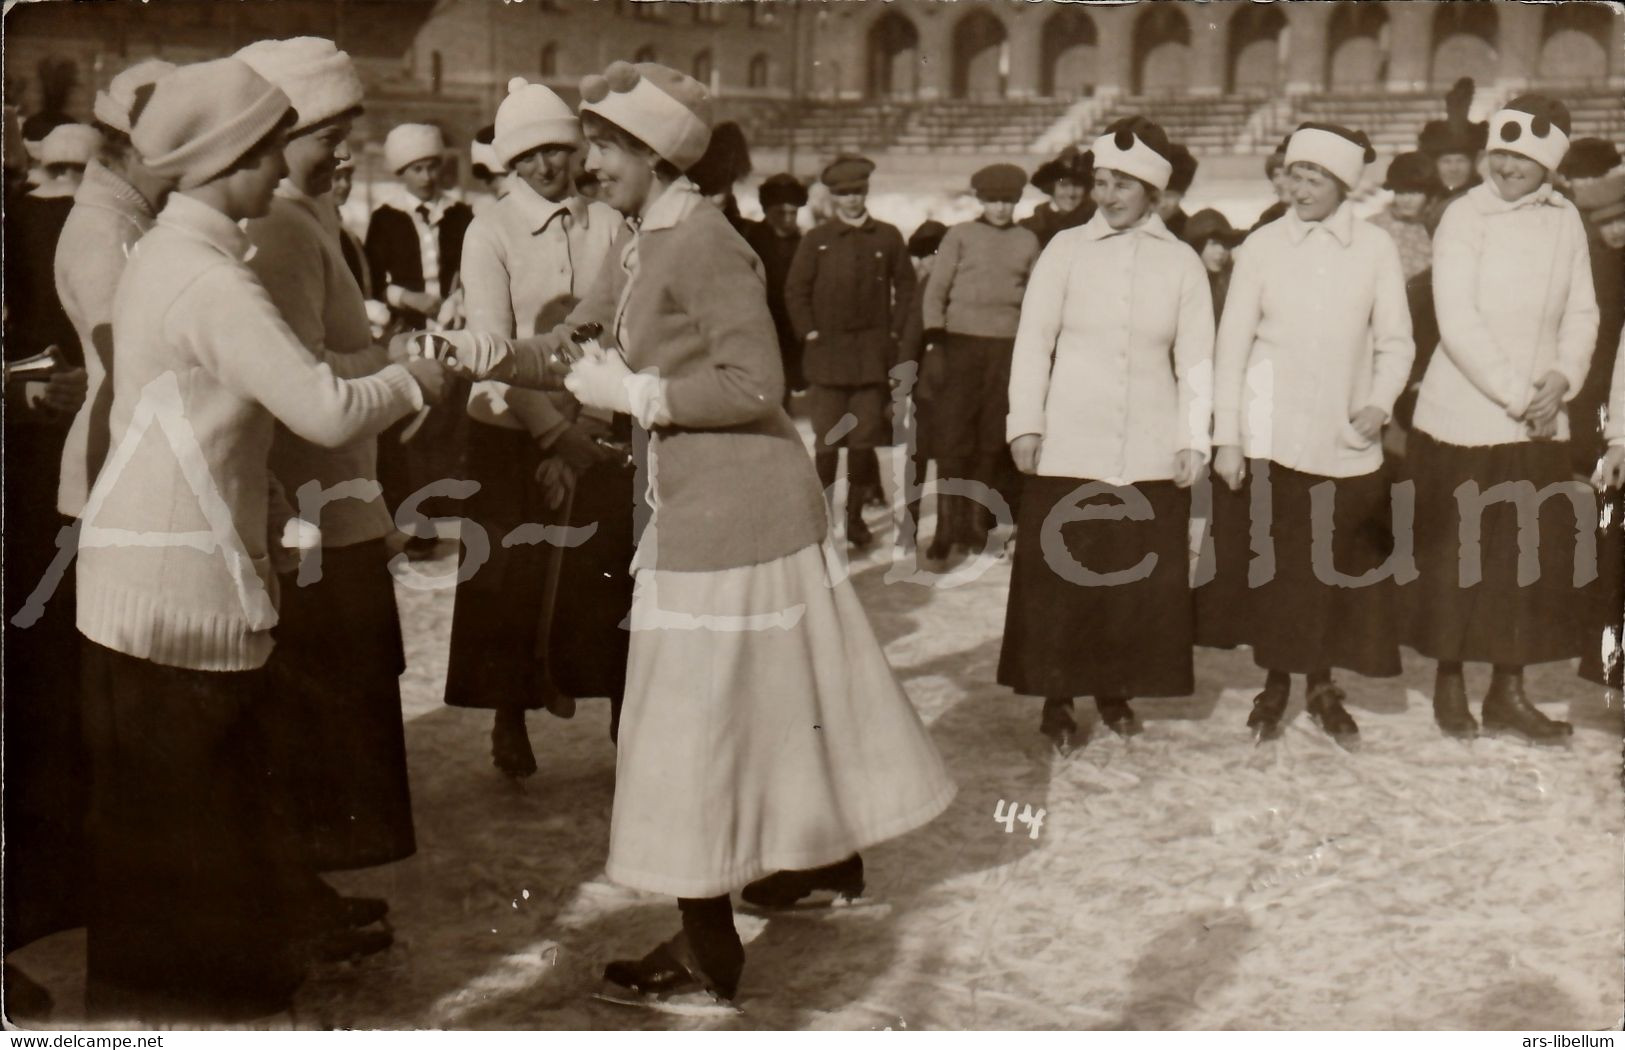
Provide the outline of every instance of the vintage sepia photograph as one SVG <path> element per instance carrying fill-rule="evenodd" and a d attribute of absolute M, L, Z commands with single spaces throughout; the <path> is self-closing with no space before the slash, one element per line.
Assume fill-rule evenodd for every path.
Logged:
<path fill-rule="evenodd" d="M 0 1006 L 8 1046 L 147 1048 L 188 1041 L 557 1032 L 1072 1032 L 1210 1042 L 1230 1033 L 1427 1033 L 1457 1046 L 1611 1048 L 1625 1018 L 1625 7 L 1572 0 L 4 0 L 3 405 Z"/>

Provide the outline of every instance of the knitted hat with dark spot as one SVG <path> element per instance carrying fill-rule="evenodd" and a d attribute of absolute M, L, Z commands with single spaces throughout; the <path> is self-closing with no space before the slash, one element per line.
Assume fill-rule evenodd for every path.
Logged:
<path fill-rule="evenodd" d="M 1517 97 L 1491 117 L 1489 150 L 1519 154 L 1537 162 L 1552 173 L 1559 169 L 1568 150 L 1571 124 L 1569 111 L 1563 103 L 1540 94 L 1526 94 Z"/>
<path fill-rule="evenodd" d="M 1121 119 L 1108 126 L 1092 147 L 1095 167 L 1118 171 L 1139 179 L 1160 190 L 1168 187 L 1173 170 L 1173 148 L 1162 127 L 1143 117 L 1136 116 Z"/>

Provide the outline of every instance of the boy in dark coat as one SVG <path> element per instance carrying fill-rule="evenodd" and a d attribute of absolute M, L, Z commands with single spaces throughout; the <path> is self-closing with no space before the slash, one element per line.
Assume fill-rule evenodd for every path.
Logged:
<path fill-rule="evenodd" d="M 757 192 L 765 217 L 761 223 L 751 224 L 745 237 L 764 264 L 768 304 L 777 332 L 785 376 L 785 403 L 787 408 L 791 393 L 805 389 L 806 383 L 802 373 L 801 347 L 790 319 L 785 296 L 787 278 L 803 235 L 797 223 L 798 212 L 808 201 L 807 189 L 792 175 L 780 173 L 765 180 Z"/>
<path fill-rule="evenodd" d="M 365 256 L 371 273 L 373 297 L 388 304 L 391 321 L 386 336 L 455 321 L 456 306 L 447 306 L 456 289 L 464 234 L 474 215 L 469 206 L 442 193 L 440 185 L 444 140 L 437 126 L 405 123 L 391 130 L 385 141 L 385 162 L 400 181 L 373 212 L 365 242 Z M 465 414 L 459 407 L 465 399 L 454 389 L 418 423 L 414 416 L 385 430 L 379 437 L 378 469 L 387 502 L 399 521 L 399 507 L 424 486 L 453 475 L 458 469 Z M 411 534 L 404 551 L 412 561 L 433 557 L 437 544 L 435 537 Z"/>
<path fill-rule="evenodd" d="M 830 189 L 836 215 L 803 237 L 788 274 L 785 297 L 790 320 L 803 345 L 803 365 L 816 444 L 814 462 L 827 494 L 837 478 L 839 446 L 848 448 L 847 538 L 860 547 L 872 541 L 861 514 L 866 496 L 880 485 L 874 450 L 885 442 L 889 373 L 898 356 L 898 344 L 912 305 L 916 280 L 901 232 L 869 215 L 866 202 L 873 162 L 861 157 L 841 156 L 824 170 L 821 179 Z"/>

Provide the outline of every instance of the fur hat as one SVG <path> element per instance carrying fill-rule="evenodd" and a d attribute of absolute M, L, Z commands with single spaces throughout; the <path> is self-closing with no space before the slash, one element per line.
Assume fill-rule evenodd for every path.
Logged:
<path fill-rule="evenodd" d="M 1388 166 L 1383 188 L 1396 193 L 1419 192 L 1432 196 L 1441 195 L 1445 190 L 1439 180 L 1435 160 L 1419 150 L 1396 155 Z"/>
<path fill-rule="evenodd" d="M 1233 228 L 1224 215 L 1215 209 L 1207 208 L 1199 211 L 1190 217 L 1185 226 L 1184 239 L 1199 254 L 1209 240 L 1217 240 L 1228 248 L 1234 249 L 1247 235 L 1246 231 L 1239 231 Z"/>
<path fill-rule="evenodd" d="M 867 190 L 869 179 L 876 165 L 870 159 L 850 154 L 841 154 L 822 171 L 820 181 L 829 188 L 832 194 L 859 192 Z"/>
<path fill-rule="evenodd" d="M 1139 179 L 1160 190 L 1168 187 L 1173 170 L 1173 148 L 1162 128 L 1144 117 L 1134 116 L 1115 121 L 1092 146 L 1095 167 L 1118 171 Z"/>
<path fill-rule="evenodd" d="M 360 110 L 365 93 L 350 56 L 328 39 L 307 36 L 281 40 L 260 40 L 241 49 L 235 55 L 292 99 L 298 115 L 291 132 L 297 133 L 349 112 Z"/>
<path fill-rule="evenodd" d="M 179 190 L 203 185 L 233 166 L 274 131 L 298 118 L 289 97 L 235 57 L 181 66 L 155 84 L 150 101 L 139 116 L 130 138 L 146 166 L 156 175 L 176 177 Z"/>
<path fill-rule="evenodd" d="M 1562 102 L 1538 94 L 1525 94 L 1514 99 L 1491 117 L 1490 150 L 1516 153 L 1535 161 L 1552 173 L 1559 169 L 1568 150 L 1571 127 L 1569 111 Z"/>
<path fill-rule="evenodd" d="M 1620 152 L 1612 143 L 1596 137 L 1584 137 L 1572 141 L 1567 154 L 1560 168 L 1560 174 L 1572 179 L 1599 178 L 1619 166 L 1622 159 Z"/>
<path fill-rule="evenodd" d="M 384 146 L 386 165 L 390 172 L 397 174 L 405 168 L 421 160 L 441 157 L 445 151 L 445 143 L 440 129 L 434 125 L 409 123 L 396 126 L 386 136 Z"/>
<path fill-rule="evenodd" d="M 937 220 L 926 220 L 912 233 L 907 242 L 907 250 L 911 256 L 922 258 L 936 254 L 944 237 L 948 230 L 947 226 Z"/>
<path fill-rule="evenodd" d="M 1093 154 L 1087 150 L 1080 151 L 1076 146 L 1067 146 L 1055 158 L 1040 165 L 1031 178 L 1032 184 L 1046 195 L 1053 195 L 1056 184 L 1064 179 L 1086 187 L 1091 183 L 1094 165 Z"/>
<path fill-rule="evenodd" d="M 1488 130 L 1488 122 L 1473 123 L 1467 118 L 1475 91 L 1475 81 L 1470 77 L 1462 77 L 1457 80 L 1445 97 L 1446 119 L 1426 122 L 1419 135 L 1418 146 L 1421 151 L 1435 158 L 1451 154 L 1463 154 L 1472 156 L 1485 149 Z"/>
<path fill-rule="evenodd" d="M 1300 125 L 1288 142 L 1285 160 L 1287 166 L 1302 162 L 1313 163 L 1330 172 L 1350 192 L 1360 185 L 1366 166 L 1377 158 L 1368 137 L 1363 132 L 1336 125 L 1307 122 Z"/>
<path fill-rule="evenodd" d="M 686 173 L 704 154 L 711 136 L 712 113 L 709 95 L 705 87 L 693 78 L 657 63 L 631 64 L 617 60 L 602 73 L 582 78 L 580 113 L 592 113 L 638 139 L 659 156 Z"/>
<path fill-rule="evenodd" d="M 545 85 L 527 82 L 523 77 L 514 77 L 508 81 L 508 93 L 496 112 L 492 145 L 497 163 L 491 170 L 507 170 L 516 158 L 541 146 L 553 145 L 576 147 L 583 142 L 578 117 L 559 96 Z"/>
<path fill-rule="evenodd" d="M 173 64 L 159 59 L 148 59 L 136 63 L 114 76 L 106 90 L 97 92 L 93 104 L 93 116 L 102 124 L 128 136 L 131 132 L 136 117 L 150 95 L 150 90 L 144 91 L 176 68 Z"/>
<path fill-rule="evenodd" d="M 1185 145 L 1176 143 L 1171 146 L 1171 156 L 1172 170 L 1167 188 L 1181 194 L 1188 192 L 1193 182 L 1200 164 Z"/>
<path fill-rule="evenodd" d="M 983 201 L 1015 203 L 1019 200 L 1028 181 L 1025 171 L 1017 165 L 1006 163 L 987 165 L 973 174 L 971 181 L 971 186 L 975 194 Z"/>
<path fill-rule="evenodd" d="M 761 206 L 765 209 L 779 205 L 790 204 L 799 208 L 807 204 L 808 196 L 806 187 L 794 176 L 786 173 L 780 173 L 767 178 L 758 189 L 758 196 Z"/>
<path fill-rule="evenodd" d="M 709 196 L 731 192 L 733 186 L 751 173 L 753 167 L 746 138 L 740 126 L 731 120 L 717 125 L 712 131 L 709 143 L 700 159 L 686 172 L 701 193 Z"/>

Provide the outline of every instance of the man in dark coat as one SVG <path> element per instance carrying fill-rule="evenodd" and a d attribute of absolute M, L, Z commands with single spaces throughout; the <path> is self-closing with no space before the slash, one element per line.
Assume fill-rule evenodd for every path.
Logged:
<path fill-rule="evenodd" d="M 807 189 L 792 175 L 781 173 L 766 179 L 758 190 L 765 221 L 749 226 L 745 238 L 764 263 L 768 304 L 776 327 L 785 376 L 785 403 L 787 407 L 791 393 L 805 389 L 806 383 L 802 373 L 801 346 L 796 337 L 785 299 L 785 288 L 791 265 L 803 237 L 797 222 L 798 211 L 808 202 Z"/>
<path fill-rule="evenodd" d="M 887 442 L 886 423 L 890 368 L 897 362 L 899 342 L 914 300 L 915 274 L 900 230 L 869 215 L 866 200 L 873 163 L 865 158 L 843 155 L 825 169 L 821 178 L 829 188 L 836 212 L 833 217 L 804 236 L 791 265 L 786 284 L 786 304 L 794 331 L 803 344 L 803 365 L 816 444 L 814 461 L 827 494 L 832 488 L 838 472 L 838 447 L 848 448 L 847 536 L 860 547 L 872 539 L 860 513 L 868 493 L 880 486 L 873 450 Z"/>
<path fill-rule="evenodd" d="M 1051 198 L 1019 224 L 1037 235 L 1042 248 L 1060 231 L 1086 224 L 1094 216 L 1095 206 L 1091 198 L 1093 175 L 1093 157 L 1090 151 L 1080 151 L 1074 146 L 1068 146 L 1055 158 L 1040 166 L 1031 178 L 1032 184 Z"/>
<path fill-rule="evenodd" d="M 373 212 L 365 241 L 365 253 L 373 284 L 372 296 L 390 306 L 390 333 L 423 329 L 442 320 L 458 324 L 446 304 L 456 291 L 463 237 L 474 215 L 471 208 L 441 192 L 440 183 L 444 142 L 438 127 L 404 123 L 391 131 L 385 141 L 386 163 L 400 181 Z M 391 510 L 399 516 L 401 506 L 424 486 L 459 473 L 467 390 L 452 389 L 420 422 L 414 415 L 379 434 L 378 474 Z M 404 551 L 412 561 L 434 556 L 437 539 L 411 534 Z M 418 512 L 435 516 L 420 505 Z"/>

